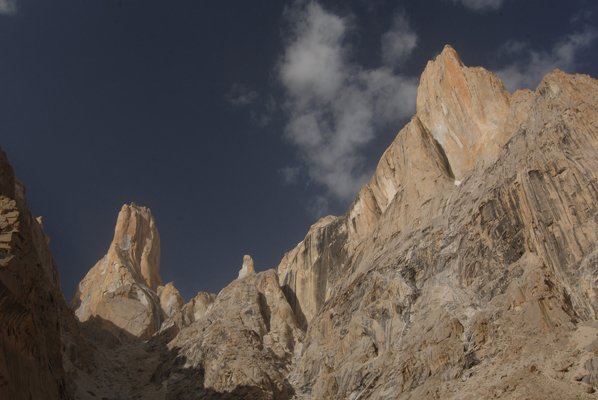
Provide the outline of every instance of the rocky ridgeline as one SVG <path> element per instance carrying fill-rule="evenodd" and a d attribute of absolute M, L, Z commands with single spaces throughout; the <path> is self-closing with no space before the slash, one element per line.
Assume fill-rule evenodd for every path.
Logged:
<path fill-rule="evenodd" d="M 417 97 L 417 111 L 382 156 L 374 174 L 342 217 L 326 217 L 312 225 L 304 240 L 285 255 L 276 269 L 256 272 L 252 258 L 245 255 L 238 278 L 217 294 L 200 293 L 186 304 L 172 282 L 164 285 L 160 277 L 158 229 L 148 208 L 125 205 L 118 216 L 114 238 L 107 253 L 81 281 L 74 303 L 75 316 L 65 307 L 41 225 L 27 212 L 21 190 L 4 158 L 0 158 L 0 313 L 1 317 L 0 398 L 97 399 L 389 399 L 468 399 L 491 398 L 532 399 L 592 398 L 598 382 L 598 206 L 598 80 L 555 70 L 546 76 L 535 91 L 524 90 L 509 94 L 495 75 L 483 69 L 465 67 L 454 50 L 448 46 L 424 68 Z"/>

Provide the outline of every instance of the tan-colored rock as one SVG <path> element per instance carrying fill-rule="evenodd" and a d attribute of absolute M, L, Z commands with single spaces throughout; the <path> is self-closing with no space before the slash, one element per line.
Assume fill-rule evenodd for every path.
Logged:
<path fill-rule="evenodd" d="M 442 149 L 418 118 L 414 117 L 401 131 L 382 157 L 371 180 L 360 191 L 346 214 L 341 217 L 325 217 L 311 227 L 305 239 L 294 249 L 286 254 L 278 267 L 281 282 L 302 326 L 309 322 L 332 293 L 331 289 L 344 275 L 346 265 L 362 241 L 371 236 L 392 201 L 399 202 L 401 209 L 396 211 L 392 229 L 396 230 L 397 225 L 406 230 L 420 226 L 423 222 L 442 212 L 441 197 L 436 196 L 437 192 L 453 190 L 454 180 L 447 160 Z"/>
<path fill-rule="evenodd" d="M 309 231 L 304 240 L 299 243 L 294 249 L 284 255 L 277 269 L 279 275 L 280 283 L 301 327 L 305 328 L 327 298 L 327 289 L 330 279 L 328 273 L 332 266 L 332 260 L 342 260 L 345 253 L 344 247 L 346 242 L 346 227 L 342 218 L 329 216 L 321 219 L 310 227 Z"/>
<path fill-rule="evenodd" d="M 421 77 L 417 95 L 417 116 L 440 144 L 445 152 L 456 180 L 463 180 L 478 162 L 488 163 L 493 161 L 512 133 L 504 129 L 510 109 L 509 101 L 510 97 L 499 78 L 483 68 L 469 68 L 464 66 L 453 47 L 447 46 L 435 60 L 428 63 Z"/>
<path fill-rule="evenodd" d="M 243 255 L 243 263 L 241 268 L 239 271 L 238 275 L 238 279 L 241 279 L 253 274 L 255 274 L 254 262 L 251 256 L 247 255 Z"/>
<path fill-rule="evenodd" d="M 164 318 L 159 298 L 155 290 L 161 283 L 159 272 L 159 235 L 152 215 L 149 209 L 132 204 L 123 206 L 118 216 L 114 237 L 107 254 L 92 268 L 80 283 L 73 302 L 76 315 L 82 323 L 92 319 L 100 319 L 108 327 L 112 327 L 118 336 L 126 337 L 130 335 L 134 337 L 148 338 L 159 329 Z"/>
<path fill-rule="evenodd" d="M 181 313 L 182 308 L 184 304 L 184 301 L 180 293 L 176 288 L 172 282 L 170 282 L 163 286 L 158 286 L 157 294 L 159 298 L 160 305 L 164 315 L 167 318 L 174 318 L 176 315 Z"/>
<path fill-rule="evenodd" d="M 436 98 L 426 106 L 420 89 L 417 118 L 422 124 L 422 139 L 437 123 L 450 127 L 483 126 L 486 110 L 495 110 L 505 120 L 482 129 L 482 139 L 488 132 L 505 143 L 476 148 L 475 141 L 469 139 L 465 161 L 457 163 L 462 184 L 453 186 L 442 168 L 432 168 L 421 150 L 424 140 L 418 142 L 400 138 L 413 130 L 405 127 L 390 148 L 402 141 L 414 147 L 401 147 L 410 157 L 415 176 L 403 191 L 398 190 L 378 219 L 367 217 L 355 226 L 374 226 L 349 256 L 343 255 L 329 261 L 328 272 L 340 267 L 345 273 L 335 280 L 325 300 L 309 323 L 302 349 L 290 376 L 298 398 L 372 399 L 387 398 L 409 399 L 418 398 L 467 399 L 492 398 L 535 399 L 590 398 L 586 386 L 577 384 L 576 379 L 594 383 L 593 352 L 598 351 L 598 331 L 596 294 L 598 223 L 598 194 L 595 173 L 598 169 L 598 82 L 590 77 L 556 72 L 547 75 L 535 92 L 516 91 L 503 111 L 502 88 L 489 72 L 475 69 L 473 87 L 469 72 L 447 48 L 424 75 L 436 70 L 436 83 L 454 80 L 449 86 L 427 92 Z M 452 171 L 457 153 L 455 143 L 441 143 Z M 443 104 L 461 111 L 448 114 L 435 112 L 422 118 L 420 109 L 441 110 Z M 324 241 L 311 246 L 324 249 L 332 243 Z M 467 140 L 455 129 L 454 133 L 463 145 Z M 479 94 L 495 92 L 496 97 Z M 403 175 L 399 182 L 411 179 Z M 368 204 L 376 204 L 372 195 Z"/>
<path fill-rule="evenodd" d="M 163 387 L 176 391 L 178 386 L 185 383 L 180 381 L 179 374 L 184 371 L 203 370 L 203 389 L 217 392 L 234 394 L 231 398 L 280 399 L 288 398 L 293 391 L 285 379 L 295 348 L 296 343 L 301 337 L 292 309 L 286 301 L 278 282 L 278 278 L 274 269 L 249 275 L 244 278 L 235 280 L 218 294 L 204 315 L 180 332 L 168 347 L 177 351 L 167 363 L 172 362 L 168 367 L 159 369 L 155 376 Z M 176 366 L 174 360 L 182 357 L 186 364 Z M 201 389 L 196 389 L 195 393 L 200 399 Z M 190 393 L 180 390 L 181 396 Z"/>
<path fill-rule="evenodd" d="M 140 275 L 144 283 L 149 289 L 156 291 L 158 286 L 163 285 L 160 276 L 160 240 L 153 216 L 148 208 L 138 206 L 133 203 L 129 205 L 124 205 L 119 213 L 116 224 L 114 237 L 108 252 L 107 257 L 112 260 L 117 260 L 130 266 L 131 270 Z"/>
<path fill-rule="evenodd" d="M 182 307 L 183 321 L 184 325 L 188 325 L 202 318 L 207 312 L 214 301 L 216 296 L 213 294 L 205 292 L 200 292 L 186 304 Z"/>

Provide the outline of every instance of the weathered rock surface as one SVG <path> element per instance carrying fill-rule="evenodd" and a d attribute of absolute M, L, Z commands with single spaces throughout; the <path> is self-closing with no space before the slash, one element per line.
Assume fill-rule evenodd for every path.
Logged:
<path fill-rule="evenodd" d="M 160 304 L 163 314 L 167 318 L 175 318 L 177 314 L 181 313 L 184 301 L 180 293 L 176 288 L 172 282 L 171 282 L 163 286 L 159 286 L 157 292 L 159 299 Z"/>
<path fill-rule="evenodd" d="M 182 307 L 182 316 L 184 325 L 188 325 L 198 320 L 206 314 L 210 307 L 213 303 L 216 296 L 213 294 L 205 292 L 199 292 L 195 297 Z"/>
<path fill-rule="evenodd" d="M 47 244 L 48 240 L 40 225 L 27 209 L 23 187 L 16 179 L 4 153 L 0 149 L 0 399 L 23 400 L 35 399 L 62 400 L 72 398 L 68 392 L 62 352 L 63 317 L 69 313 L 60 290 L 57 272 Z"/>
<path fill-rule="evenodd" d="M 106 255 L 92 268 L 80 283 L 73 302 L 75 313 L 82 323 L 96 317 L 109 322 L 119 329 L 135 337 L 148 338 L 159 329 L 164 318 L 156 289 L 162 284 L 159 272 L 160 241 L 154 220 L 149 209 L 132 204 L 123 206 L 118 216 L 113 240 Z"/>
<path fill-rule="evenodd" d="M 206 312 L 178 334 L 168 345 L 171 352 L 158 369 L 154 377 L 161 387 L 169 388 L 169 399 L 200 399 L 206 390 L 235 395 L 230 398 L 265 399 L 289 399 L 294 391 L 286 379 L 296 345 L 302 336 L 291 308 L 284 298 L 275 270 L 269 270 L 235 280 L 218 294 Z M 180 380 L 184 371 L 198 371 L 194 379 Z"/>
<path fill-rule="evenodd" d="M 437 59 L 428 63 L 422 75 L 417 96 L 417 116 L 443 148 L 456 179 L 461 180 L 475 167 L 476 163 L 491 163 L 513 132 L 505 129 L 510 107 L 510 97 L 501 80 L 490 72 L 482 68 L 471 68 L 465 67 L 454 49 L 447 45 Z"/>
<path fill-rule="evenodd" d="M 422 220 L 440 208 L 440 198 L 435 194 L 442 190 L 453 191 L 454 176 L 444 151 L 430 131 L 416 115 L 401 131 L 383 155 L 372 178 L 361 190 L 346 214 L 341 217 L 325 217 L 312 226 L 306 237 L 297 247 L 286 254 L 278 267 L 281 283 L 292 302 L 295 311 L 305 323 L 309 322 L 331 294 L 331 289 L 339 279 L 344 279 L 347 264 L 363 241 L 372 235 L 382 216 L 392 201 L 401 203 L 402 210 L 393 221 L 396 230 L 409 230 L 420 225 Z M 452 48 L 447 48 L 436 62 L 454 61 L 444 53 L 453 53 Z M 421 80 L 427 79 L 425 73 Z"/>

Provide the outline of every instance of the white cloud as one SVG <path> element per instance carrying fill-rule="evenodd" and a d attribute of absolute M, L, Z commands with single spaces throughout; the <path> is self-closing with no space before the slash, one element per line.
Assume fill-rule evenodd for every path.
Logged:
<path fill-rule="evenodd" d="M 496 72 L 504 82 L 508 90 L 512 91 L 521 88 L 535 88 L 544 75 L 556 68 L 572 71 L 576 68 L 578 55 L 580 51 L 588 48 L 595 40 L 597 36 L 596 31 L 589 28 L 587 28 L 579 32 L 568 35 L 559 41 L 548 51 L 538 51 L 530 48 L 528 44 L 521 42 L 509 42 L 503 46 L 504 53 L 516 57 L 517 61 L 503 67 Z"/>
<path fill-rule="evenodd" d="M 331 100 L 336 93 L 346 77 L 345 50 L 342 40 L 347 30 L 346 21 L 335 15 L 326 12 L 319 4 L 313 2 L 308 4 L 305 10 L 295 10 L 292 15 L 294 34 L 293 39 L 286 50 L 280 73 L 281 80 L 290 92 L 297 97 L 307 101 L 313 98 L 324 100 Z"/>
<path fill-rule="evenodd" d="M 353 197 L 360 186 L 369 176 L 369 171 L 364 171 L 361 152 L 364 146 L 374 138 L 376 125 L 401 119 L 411 115 L 415 108 L 416 79 L 397 74 L 389 67 L 369 70 L 361 67 L 350 59 L 351 48 L 345 41 L 350 28 L 347 19 L 328 12 L 319 3 L 313 2 L 302 3 L 291 12 L 292 32 L 279 66 L 279 77 L 287 95 L 286 108 L 288 119 L 285 131 L 287 139 L 296 146 L 305 164 L 309 178 L 326 189 L 327 194 L 338 200 L 347 200 Z M 393 48 L 390 42 L 391 38 L 402 41 L 401 31 L 410 36 L 408 42 L 413 40 L 414 35 L 403 22 L 407 21 L 404 16 L 396 18 L 389 34 L 385 35 L 388 57 L 392 64 L 403 62 L 416 44 Z M 322 205 L 329 204 L 320 200 L 316 202 L 320 213 Z"/>
<path fill-rule="evenodd" d="M 501 8 L 505 0 L 452 0 L 453 3 L 456 4 L 458 3 L 467 8 L 471 10 L 480 12 L 489 11 L 493 11 L 497 10 Z"/>
<path fill-rule="evenodd" d="M 16 13 L 16 0 L 0 0 L 0 14 L 9 15 Z"/>
<path fill-rule="evenodd" d="M 385 33 L 382 37 L 382 55 L 384 63 L 389 66 L 399 66 L 403 64 L 411 54 L 416 47 L 418 38 L 416 34 L 411 28 L 408 20 L 405 14 L 397 14 L 394 19 L 390 30 Z"/>

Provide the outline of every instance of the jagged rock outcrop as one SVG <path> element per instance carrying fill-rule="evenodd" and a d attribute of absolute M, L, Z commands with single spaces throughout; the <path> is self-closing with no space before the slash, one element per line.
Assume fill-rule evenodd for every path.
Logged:
<path fill-rule="evenodd" d="M 93 319 L 107 321 L 119 329 L 135 337 L 148 338 L 159 330 L 164 319 L 158 295 L 156 290 L 162 283 L 159 272 L 160 241 L 153 217 L 149 209 L 132 204 L 123 206 L 118 216 L 113 240 L 106 255 L 91 269 L 80 283 L 73 302 L 76 316 L 83 322 Z"/>
<path fill-rule="evenodd" d="M 238 277 L 240 279 L 245 278 L 245 277 L 250 275 L 255 274 L 254 262 L 251 256 L 248 255 L 244 255 L 241 269 L 239 270 Z"/>
<path fill-rule="evenodd" d="M 63 365 L 63 321 L 68 312 L 60 290 L 57 271 L 48 247 L 48 240 L 40 224 L 27 209 L 23 186 L 17 181 L 4 153 L 0 149 L 0 398 L 15 400 L 45 399 L 52 400 L 64 400 L 72 398 L 67 389 L 67 380 Z"/>
<path fill-rule="evenodd" d="M 180 293 L 177 289 L 172 282 L 171 282 L 163 286 L 159 286 L 157 292 L 159 299 L 160 304 L 163 314 L 167 318 L 176 318 L 177 314 L 181 313 L 184 301 Z"/>
<path fill-rule="evenodd" d="M 198 294 L 182 307 L 182 316 L 184 325 L 188 325 L 198 320 L 206 314 L 210 307 L 213 303 L 216 295 L 210 293 L 204 292 L 199 292 Z"/>
<path fill-rule="evenodd" d="M 207 311 L 179 333 L 167 346 L 173 351 L 163 362 L 154 375 L 154 379 L 162 387 L 168 387 L 172 399 L 200 399 L 209 390 L 231 395 L 231 398 L 264 399 L 289 399 L 294 391 L 286 379 L 296 345 L 302 336 L 291 308 L 284 298 L 275 270 L 269 270 L 237 279 L 225 288 L 213 299 Z M 193 380 L 181 380 L 181 374 L 199 371 Z"/>

